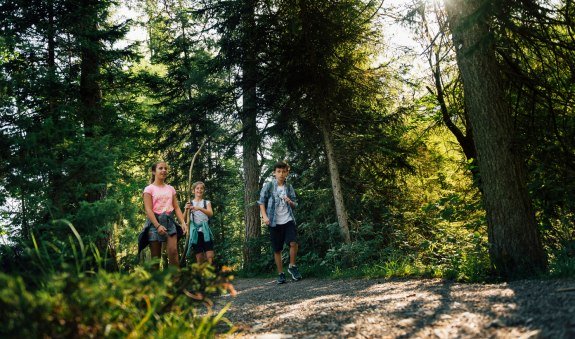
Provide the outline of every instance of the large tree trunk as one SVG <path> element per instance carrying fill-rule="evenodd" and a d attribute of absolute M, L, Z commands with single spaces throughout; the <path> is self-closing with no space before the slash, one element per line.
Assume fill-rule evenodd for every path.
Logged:
<path fill-rule="evenodd" d="M 487 216 L 490 258 L 495 269 L 502 277 L 511 278 L 531 275 L 546 270 L 546 257 L 541 243 L 533 210 L 526 186 L 526 170 L 513 139 L 513 126 L 510 107 L 506 100 L 504 88 L 489 28 L 486 2 L 472 0 L 445 0 L 446 7 L 459 67 L 462 74 L 466 104 L 469 109 L 469 116 L 478 155 L 484 202 Z"/>
<path fill-rule="evenodd" d="M 423 33 L 429 46 L 428 47 L 427 58 L 433 77 L 435 87 L 435 91 L 428 87 L 429 92 L 436 97 L 440 107 L 443 121 L 445 125 L 455 137 L 460 145 L 467 160 L 471 162 L 471 170 L 474 180 L 479 187 L 479 171 L 477 165 L 477 154 L 469 121 L 467 109 L 463 108 L 459 115 L 465 118 L 463 126 L 464 130 L 461 130 L 452 119 L 452 114 L 446 98 L 444 83 L 442 77 L 443 70 L 441 66 L 445 55 L 443 40 L 431 35 L 430 30 L 425 11 L 422 11 L 422 23 Z M 434 11 L 438 22 L 442 21 L 440 17 L 440 9 L 434 5 Z M 442 37 L 448 34 L 446 27 L 439 33 Z"/>
<path fill-rule="evenodd" d="M 257 75 L 257 60 L 254 37 L 255 27 L 255 12 L 256 0 L 245 1 L 242 14 L 243 44 L 244 51 L 241 68 L 243 76 L 242 80 L 243 106 L 241 114 L 244 180 L 245 185 L 244 194 L 244 212 L 245 232 L 244 263 L 248 266 L 260 256 L 260 248 L 251 245 L 252 240 L 257 239 L 261 234 L 261 224 L 259 216 L 259 209 L 257 203 L 259 187 L 259 168 L 257 158 L 258 143 L 257 122 L 257 95 L 256 91 Z"/>
<path fill-rule="evenodd" d="M 320 120 L 320 128 L 325 148 L 329 171 L 336 211 L 336 213 L 341 233 L 346 244 L 347 243 L 351 243 L 348 216 L 344 202 L 343 193 L 338 166 L 336 160 L 329 122 L 325 118 Z"/>

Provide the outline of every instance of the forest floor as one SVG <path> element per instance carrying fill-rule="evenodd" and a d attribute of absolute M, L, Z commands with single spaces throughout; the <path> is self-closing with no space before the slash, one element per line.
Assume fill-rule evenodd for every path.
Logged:
<path fill-rule="evenodd" d="M 468 284 L 449 282 L 436 279 L 420 280 L 353 279 L 333 280 L 311 278 L 276 286 L 274 278 L 262 279 L 238 279 L 234 284 L 238 295 L 218 297 L 215 301 L 215 311 L 228 303 L 232 305 L 225 315 L 237 328 L 233 334 L 223 336 L 230 338 L 575 338 L 575 280 L 528 280 L 491 284 Z"/>

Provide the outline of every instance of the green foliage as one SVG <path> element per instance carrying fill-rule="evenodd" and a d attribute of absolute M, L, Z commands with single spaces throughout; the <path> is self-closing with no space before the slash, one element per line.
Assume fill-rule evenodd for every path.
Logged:
<path fill-rule="evenodd" d="M 100 272 L 93 274 L 73 274 L 63 273 L 52 275 L 46 280 L 43 288 L 36 290 L 29 290 L 21 277 L 0 274 L 1 287 L 0 294 L 0 316 L 6 321 L 0 332 L 8 337 L 36 337 L 40 335 L 50 337 L 82 337 L 89 336 L 102 337 L 106 336 L 119 337 L 179 337 L 183 336 L 197 338 L 214 337 L 218 323 L 225 321 L 223 315 L 225 308 L 215 314 L 209 307 L 204 316 L 199 316 L 197 310 L 206 307 L 201 305 L 206 302 L 205 295 L 229 290 L 227 279 L 218 277 L 207 267 L 195 266 L 191 269 L 180 272 L 167 271 L 151 273 L 140 267 L 130 274 Z"/>
<path fill-rule="evenodd" d="M 35 262 L 42 274 L 27 279 L 17 275 L 0 274 L 0 316 L 7 321 L 0 330 L 0 334 L 10 337 L 40 336 L 55 337 L 108 337 L 192 337 L 196 338 L 213 337 L 217 331 L 222 331 L 221 322 L 227 323 L 228 330 L 232 330 L 231 325 L 223 316 L 227 306 L 216 312 L 212 308 L 211 296 L 234 291 L 230 282 L 233 277 L 226 271 L 215 272 L 212 266 L 195 264 L 182 270 L 168 269 L 161 271 L 150 270 L 151 267 L 137 267 L 130 273 L 108 272 L 101 269 L 96 272 L 87 270 L 87 261 L 94 257 L 100 263 L 97 248 L 91 244 L 85 245 L 80 235 L 71 224 L 66 223 L 75 239 L 70 239 L 69 246 L 74 254 L 72 264 L 64 260 L 56 260 L 46 249 L 51 248 L 56 252 L 62 254 L 54 244 L 34 241 Z M 87 255 L 91 249 L 92 255 Z"/>
<path fill-rule="evenodd" d="M 558 277 L 562 278 L 575 276 L 575 241 L 571 240 L 564 243 L 559 249 L 554 251 L 550 251 L 550 260 L 549 277 Z"/>
<path fill-rule="evenodd" d="M 10 293 L 22 295 L 22 305 L 9 305 L 41 320 L 32 330 L 60 335 L 147 335 L 174 336 L 192 320 L 178 313 L 156 315 L 177 286 L 161 288 L 169 273 L 150 274 L 135 267 L 136 237 L 144 218 L 140 193 L 148 178 L 148 164 L 162 158 L 171 164 L 170 184 L 176 186 L 182 205 L 186 197 L 187 171 L 193 154 L 204 139 L 209 139 L 194 168 L 193 179 L 206 182 L 206 198 L 212 200 L 217 266 L 228 265 L 248 276 L 274 272 L 274 263 L 265 226 L 261 236 L 245 244 L 242 159 L 238 154 L 241 140 L 242 66 L 247 49 L 257 50 L 257 103 L 262 182 L 268 177 L 270 162 L 287 158 L 293 168 L 289 179 L 296 189 L 299 205 L 296 211 L 300 247 L 298 263 L 304 276 L 440 277 L 462 281 L 483 281 L 490 278 L 485 219 L 480 199 L 456 140 L 443 127 L 435 96 L 425 96 L 420 100 L 408 99 L 402 79 L 408 75 L 376 62 L 382 38 L 373 1 L 277 1 L 270 5 L 257 2 L 253 36 L 245 37 L 241 11 L 246 1 L 145 2 L 150 60 L 140 61 L 130 46 L 118 50 L 111 48 L 127 31 L 126 23 L 112 24 L 108 19 L 111 3 L 103 1 L 78 13 L 75 1 L 60 0 L 39 4 L 16 0 L 2 3 L 0 55 L 0 202 L 14 207 L 2 213 L 1 235 L 11 240 L 0 247 L 1 270 L 21 276 L 2 276 Z M 573 276 L 572 253 L 575 180 L 573 149 L 574 131 L 572 66 L 573 62 L 570 7 L 540 8 L 530 2 L 517 6 L 505 1 L 499 12 L 498 41 L 514 107 L 518 149 L 529 164 L 529 186 L 551 265 L 551 276 Z M 318 122 L 329 121 L 351 226 L 352 244 L 343 244 L 335 213 L 329 173 Z M 93 37 L 101 39 L 85 51 L 95 52 L 101 62 L 97 77 L 102 97 L 94 126 L 88 127 L 81 92 L 83 47 Z M 466 127 L 462 94 L 454 64 L 441 64 L 449 112 L 458 128 Z M 123 305 L 135 314 L 122 325 L 116 308 L 105 298 L 139 303 L 141 310 Z M 111 324 L 108 328 L 94 316 L 81 319 L 84 329 L 65 310 L 87 307 Z M 109 316 L 71 289 L 82 288 L 116 313 Z M 260 249 L 261 256 L 248 265 L 242 261 L 245 245 Z M 159 287 L 156 300 L 135 290 L 131 283 Z M 131 299 L 118 289 L 96 292 L 98 284 L 120 285 L 137 294 Z M 78 14 L 98 21 L 97 30 L 78 26 Z M 14 313 L 6 314 L 13 332 L 24 320 Z M 421 91 L 425 85 L 418 78 L 410 89 Z M 69 330 L 56 319 L 75 325 Z M 134 273 L 105 273 L 116 269 Z M 152 309 L 148 321 L 137 327 Z"/>

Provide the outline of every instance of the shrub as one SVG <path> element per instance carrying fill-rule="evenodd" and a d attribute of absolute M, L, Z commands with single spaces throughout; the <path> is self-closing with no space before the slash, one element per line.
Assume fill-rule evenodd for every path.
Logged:
<path fill-rule="evenodd" d="M 22 278 L 0 273 L 0 316 L 4 321 L 0 331 L 3 336 L 12 337 L 153 337 L 211 337 L 215 335 L 217 324 L 223 321 L 227 322 L 223 317 L 226 307 L 218 313 L 213 313 L 211 301 L 206 297 L 225 291 L 233 292 L 229 277 L 221 274 L 216 274 L 210 266 L 192 265 L 190 269 L 150 272 L 140 266 L 131 274 L 111 273 L 101 271 L 94 274 L 85 274 L 75 275 L 67 273 L 56 274 L 47 279 L 43 287 L 33 291 L 27 289 Z M 198 309 L 204 310 L 202 316 L 198 316 Z M 228 324 L 228 331 L 233 328 Z"/>

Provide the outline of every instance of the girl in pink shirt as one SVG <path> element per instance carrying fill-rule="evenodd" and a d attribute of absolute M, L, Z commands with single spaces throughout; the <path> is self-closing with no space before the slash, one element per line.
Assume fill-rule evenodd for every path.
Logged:
<path fill-rule="evenodd" d="M 170 265 L 179 266 L 179 262 L 177 250 L 177 232 L 175 223 L 174 214 L 179 220 L 185 235 L 188 229 L 180 208 L 178 202 L 175 189 L 170 185 L 166 184 L 165 180 L 168 174 L 168 165 L 164 162 L 158 162 L 151 166 L 152 173 L 151 184 L 144 189 L 143 195 L 144 205 L 147 217 L 148 237 L 150 244 L 152 258 L 161 258 L 161 242 L 167 242 L 167 247 L 168 261 Z"/>

